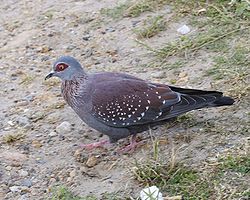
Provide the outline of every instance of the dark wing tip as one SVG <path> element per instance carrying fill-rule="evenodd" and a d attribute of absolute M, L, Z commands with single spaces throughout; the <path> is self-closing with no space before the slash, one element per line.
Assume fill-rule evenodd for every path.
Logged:
<path fill-rule="evenodd" d="M 214 102 L 213 103 L 214 106 L 225 106 L 223 105 L 227 106 L 225 105 L 231 105 L 235 102 L 233 98 L 226 96 L 224 96 L 220 98 Z"/>

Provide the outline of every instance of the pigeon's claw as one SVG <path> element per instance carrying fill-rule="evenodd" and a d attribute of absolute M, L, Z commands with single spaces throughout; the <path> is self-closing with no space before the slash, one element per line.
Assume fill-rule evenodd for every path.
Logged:
<path fill-rule="evenodd" d="M 104 145 L 109 143 L 109 141 L 107 140 L 103 140 L 98 142 L 87 144 L 82 144 L 78 145 L 80 146 L 80 148 L 88 150 L 90 150 L 101 147 L 104 147 Z"/>
<path fill-rule="evenodd" d="M 133 153 L 137 147 L 146 144 L 144 143 L 146 142 L 142 141 L 137 142 L 136 139 L 136 135 L 133 135 L 131 139 L 131 140 L 130 144 L 124 147 L 117 150 L 117 153 L 120 154 L 129 153 Z"/>

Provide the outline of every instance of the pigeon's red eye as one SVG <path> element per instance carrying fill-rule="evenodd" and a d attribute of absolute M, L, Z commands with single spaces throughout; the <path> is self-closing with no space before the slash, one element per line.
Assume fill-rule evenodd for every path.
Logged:
<path fill-rule="evenodd" d="M 64 63 L 60 63 L 56 65 L 56 71 L 59 71 L 57 72 L 65 70 L 68 66 L 68 65 Z"/>

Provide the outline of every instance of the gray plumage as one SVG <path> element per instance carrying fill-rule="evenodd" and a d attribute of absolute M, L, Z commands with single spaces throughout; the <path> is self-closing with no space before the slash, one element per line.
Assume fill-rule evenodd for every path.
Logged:
<path fill-rule="evenodd" d="M 74 58 L 67 56 L 62 56 L 54 63 L 52 72 L 45 77 L 47 79 L 53 76 L 59 77 L 62 81 L 62 94 L 65 100 L 85 123 L 98 131 L 107 135 L 112 143 L 118 140 L 148 129 L 149 126 L 153 126 L 164 123 L 170 119 L 178 116 L 189 111 L 205 107 L 214 107 L 227 105 L 231 105 L 235 102 L 232 98 L 223 96 L 222 92 L 212 91 L 206 91 L 181 88 L 148 82 L 130 75 L 121 73 L 104 72 L 100 73 L 89 73 L 85 72 L 80 63 Z"/>

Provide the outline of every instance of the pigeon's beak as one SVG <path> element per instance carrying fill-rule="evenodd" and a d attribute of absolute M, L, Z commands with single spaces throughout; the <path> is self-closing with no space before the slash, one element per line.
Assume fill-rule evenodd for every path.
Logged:
<path fill-rule="evenodd" d="M 53 77 L 55 72 L 53 71 L 51 71 L 45 78 L 45 80 L 49 79 L 49 78 Z"/>

